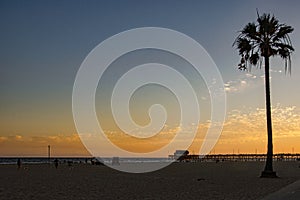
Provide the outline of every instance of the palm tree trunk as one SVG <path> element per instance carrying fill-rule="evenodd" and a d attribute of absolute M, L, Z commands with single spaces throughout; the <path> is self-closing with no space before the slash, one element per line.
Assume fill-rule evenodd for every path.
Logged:
<path fill-rule="evenodd" d="M 267 156 L 265 168 L 261 175 L 261 177 L 277 177 L 276 174 L 277 173 L 273 171 L 273 149 L 272 132 L 272 128 L 271 109 L 270 88 L 270 78 L 269 67 L 270 69 L 269 62 L 269 57 L 265 56 L 264 58 L 265 62 L 265 83 L 266 103 L 266 108 L 267 128 L 268 141 L 267 150 Z"/>

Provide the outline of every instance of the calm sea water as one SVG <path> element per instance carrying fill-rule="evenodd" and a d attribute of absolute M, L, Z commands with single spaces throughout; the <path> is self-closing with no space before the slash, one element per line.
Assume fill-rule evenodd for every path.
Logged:
<path fill-rule="evenodd" d="M 124 158 L 120 157 L 119 160 L 120 163 L 138 163 L 157 162 L 172 162 L 172 160 L 168 158 Z M 49 158 L 41 157 L 31 157 L 33 158 L 27 157 L 20 158 L 23 164 L 42 164 L 49 163 Z M 70 162 L 75 163 L 91 163 L 91 157 L 86 158 L 64 157 L 58 157 L 60 158 L 56 158 L 62 163 L 66 163 Z M 18 158 L 15 157 L 11 158 L 7 157 L 3 157 L 1 158 L 0 159 L 0 165 L 9 164 L 16 164 Z M 98 158 L 99 161 L 105 163 L 110 163 L 112 162 L 112 158 Z M 55 158 L 50 158 L 50 162 L 53 162 Z"/>

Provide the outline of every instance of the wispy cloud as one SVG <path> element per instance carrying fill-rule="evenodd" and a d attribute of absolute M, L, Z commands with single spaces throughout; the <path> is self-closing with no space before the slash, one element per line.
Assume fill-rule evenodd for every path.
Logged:
<path fill-rule="evenodd" d="M 89 154 L 84 147 L 80 140 L 78 134 L 71 134 L 73 135 L 68 135 L 32 136 L 25 135 L 3 136 L 0 137 L 0 156 L 46 156 L 47 150 L 47 146 L 50 145 L 53 147 L 52 149 L 53 156 L 88 156 Z"/>
<path fill-rule="evenodd" d="M 234 80 L 230 80 L 228 81 L 224 84 L 225 90 L 228 93 L 239 93 L 243 92 L 248 89 L 252 89 L 263 85 L 264 83 L 264 77 L 265 79 L 264 70 L 262 69 L 254 69 L 250 72 L 244 73 L 240 75 Z M 281 74 L 285 72 L 281 69 L 273 68 L 274 69 L 270 69 L 271 74 L 270 75 L 270 79 L 272 79 L 272 75 L 276 76 Z"/>
<path fill-rule="evenodd" d="M 227 119 L 224 125 L 222 134 L 215 148 L 220 152 L 231 152 L 235 149 L 236 153 L 240 148 L 240 152 L 255 152 L 255 149 L 262 153 L 265 153 L 267 142 L 266 117 L 265 109 L 261 108 L 247 108 L 249 109 L 237 110 L 233 110 L 228 113 Z M 272 108 L 273 136 L 274 152 L 291 152 L 291 148 L 294 147 L 295 153 L 300 151 L 297 147 L 300 141 L 300 109 L 294 106 L 282 106 L 278 104 Z"/>
<path fill-rule="evenodd" d="M 260 137 L 262 132 L 265 133 L 266 129 L 266 113 L 264 108 L 257 108 L 253 110 L 247 110 L 243 111 L 239 110 L 233 110 L 228 113 L 228 117 L 224 126 L 224 131 L 229 133 L 230 137 L 234 135 L 251 135 L 251 137 Z M 287 106 L 285 107 L 278 104 L 272 108 L 272 117 L 273 129 L 274 137 L 285 137 L 300 136 L 300 110 L 295 107 L 297 106 Z"/>
<path fill-rule="evenodd" d="M 257 80 L 257 75 L 249 73 L 247 73 L 234 80 L 227 81 L 224 85 L 226 93 L 238 93 L 242 92 L 247 89 L 256 87 L 262 83 L 261 81 Z"/>

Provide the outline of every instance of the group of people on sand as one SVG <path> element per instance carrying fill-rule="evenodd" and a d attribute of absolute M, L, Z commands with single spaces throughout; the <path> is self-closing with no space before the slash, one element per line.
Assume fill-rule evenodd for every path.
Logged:
<path fill-rule="evenodd" d="M 102 163 L 104 163 L 103 161 L 95 158 L 90 158 L 90 162 L 93 165 L 105 165 Z M 119 157 L 113 157 L 112 161 L 112 165 L 120 165 L 119 161 Z M 66 163 L 70 168 L 72 166 L 74 162 L 71 160 L 63 160 L 62 163 Z M 19 169 L 21 169 L 22 165 L 22 161 L 19 157 L 16 162 L 18 170 Z M 56 157 L 53 161 L 53 163 L 56 169 L 58 168 L 59 164 L 60 163 L 61 163 Z M 85 164 L 86 164 L 90 163 L 88 161 L 88 158 L 85 159 Z M 49 162 L 50 164 L 50 161 Z M 81 164 L 81 161 L 80 162 Z"/>
<path fill-rule="evenodd" d="M 18 158 L 17 161 L 17 168 L 20 169 L 22 164 L 22 162 L 20 158 Z M 55 159 L 54 161 L 54 165 L 57 170 L 59 162 L 58 159 Z"/>

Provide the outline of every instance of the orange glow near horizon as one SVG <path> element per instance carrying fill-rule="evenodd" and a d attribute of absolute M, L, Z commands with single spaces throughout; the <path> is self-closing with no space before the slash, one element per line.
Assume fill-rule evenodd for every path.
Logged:
<path fill-rule="evenodd" d="M 0 136 L 0 156 L 38 156 L 47 157 L 47 146 L 51 144 L 51 156 L 69 156 L 73 157 L 80 156 L 91 156 L 82 143 L 78 135 L 74 134 L 69 136 L 56 136 L 34 137 L 12 136 L 6 137 Z M 266 153 L 266 137 L 262 138 L 252 138 L 250 137 L 244 140 L 241 138 L 233 140 L 226 139 L 226 137 L 221 135 L 221 136 L 213 150 L 212 149 L 211 154 L 252 153 Z M 287 137 L 275 137 L 273 141 L 274 149 L 274 153 L 300 153 L 299 142 L 300 144 L 300 136 Z M 119 147 L 124 147 L 133 152 L 146 152 L 153 149 L 154 145 L 145 145 L 142 143 L 128 143 L 123 141 L 123 146 Z M 188 150 L 190 151 L 190 154 L 198 154 L 202 143 L 202 140 L 194 140 L 194 141 Z M 157 146 L 161 145 L 162 141 L 158 142 Z M 160 155 L 164 157 L 168 155 Z M 170 152 L 171 155 L 174 152 Z M 300 132 L 298 132 L 299 136 Z"/>
<path fill-rule="evenodd" d="M 228 113 L 227 120 L 225 121 L 222 133 L 215 147 L 211 152 L 215 154 L 222 153 L 266 153 L 267 140 L 265 120 L 264 109 L 257 109 L 244 114 L 242 111 L 234 110 Z M 47 144 L 52 145 L 52 156 L 91 156 L 85 148 L 77 134 L 66 135 L 65 133 L 59 135 L 31 136 L 26 135 L 0 136 L 0 156 L 47 156 Z M 300 145 L 300 116 L 295 107 L 279 107 L 273 108 L 273 137 L 274 153 L 300 153 Z M 152 138 L 143 140 L 134 140 L 122 137 L 111 137 L 110 139 L 118 146 L 126 150 L 133 152 L 146 152 L 158 149 L 167 144 L 173 137 L 176 129 L 169 129 L 169 131 Z M 193 154 L 198 154 L 209 123 L 199 125 L 198 132 L 193 142 L 188 150 Z M 163 157 L 168 155 L 159 155 Z M 114 136 L 119 135 L 114 133 Z"/>

